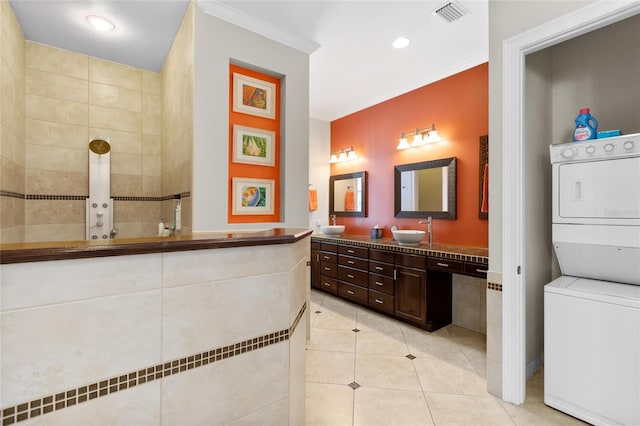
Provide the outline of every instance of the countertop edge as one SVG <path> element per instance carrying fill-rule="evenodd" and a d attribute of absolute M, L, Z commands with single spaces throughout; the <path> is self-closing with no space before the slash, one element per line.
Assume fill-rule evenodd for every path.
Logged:
<path fill-rule="evenodd" d="M 351 244 L 359 246 L 379 249 L 402 253 L 423 255 L 442 258 L 445 259 L 458 260 L 488 265 L 488 250 L 483 248 L 476 248 L 470 247 L 435 244 L 431 247 L 427 245 L 423 244 L 414 247 L 410 246 L 401 246 L 394 240 L 386 238 L 382 239 L 373 239 L 364 236 L 348 235 L 343 235 L 340 237 L 329 237 L 323 234 L 311 234 L 312 241 Z"/>
<path fill-rule="evenodd" d="M 91 258 L 171 252 L 253 246 L 283 244 L 293 244 L 311 235 L 313 230 L 304 228 L 273 228 L 268 230 L 251 232 L 217 232 L 197 234 L 186 236 L 140 238 L 132 239 L 116 239 L 105 242 L 77 241 L 44 243 L 6 244 L 0 246 L 0 264 L 9 264 L 48 261 Z"/>

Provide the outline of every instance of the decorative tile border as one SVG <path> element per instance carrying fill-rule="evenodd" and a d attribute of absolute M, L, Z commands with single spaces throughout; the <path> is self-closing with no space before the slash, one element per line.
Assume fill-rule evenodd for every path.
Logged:
<path fill-rule="evenodd" d="M 0 412 L 1 426 L 9 425 L 65 408 L 136 386 L 203 366 L 281 342 L 288 340 L 296 329 L 307 308 L 306 302 L 289 328 L 208 351 L 198 353 L 106 379 L 16 405 L 4 408 Z"/>
<path fill-rule="evenodd" d="M 338 242 L 351 245 L 384 250 L 395 252 L 411 254 L 424 255 L 445 259 L 471 262 L 488 265 L 488 258 L 483 256 L 477 256 L 473 255 L 447 252 L 416 247 L 406 247 L 395 245 L 365 241 L 354 240 L 346 238 L 339 238 L 339 239 L 327 237 L 312 235 L 312 241 L 333 242 L 337 243 Z"/>
<path fill-rule="evenodd" d="M 79 200 L 83 201 L 87 199 L 89 195 L 68 195 L 52 194 L 48 195 L 36 194 L 24 194 L 8 191 L 0 191 L 0 196 L 7 197 L 30 200 Z M 174 199 L 180 199 L 190 197 L 190 192 L 183 192 L 183 193 L 164 196 L 160 197 L 142 196 L 113 196 L 112 198 L 117 201 L 162 201 Z"/>
<path fill-rule="evenodd" d="M 491 282 L 487 282 L 487 289 L 494 290 L 502 292 L 502 284 L 493 283 Z"/>

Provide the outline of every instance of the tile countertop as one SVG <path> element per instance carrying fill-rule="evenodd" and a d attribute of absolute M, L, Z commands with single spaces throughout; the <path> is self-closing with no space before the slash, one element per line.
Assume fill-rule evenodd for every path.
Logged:
<path fill-rule="evenodd" d="M 252 231 L 206 232 L 196 234 L 165 237 L 128 238 L 118 238 L 110 240 L 101 240 L 91 241 L 87 240 L 0 244 L 0 264 L 20 263 L 72 259 L 102 257 L 180 251 L 254 246 L 258 245 L 291 244 L 311 235 L 312 230 L 303 228 L 272 228 L 272 229 Z"/>
<path fill-rule="evenodd" d="M 430 248 L 429 243 L 422 243 L 417 246 L 400 246 L 396 240 L 390 238 L 372 239 L 368 236 L 356 235 L 349 235 L 345 234 L 339 237 L 329 237 L 323 234 L 317 234 L 315 233 L 311 235 L 312 241 L 319 241 L 343 243 L 404 253 L 413 254 L 418 254 L 441 258 L 445 259 L 458 260 L 483 264 L 488 264 L 488 248 L 480 248 L 440 244 L 432 244 Z"/>

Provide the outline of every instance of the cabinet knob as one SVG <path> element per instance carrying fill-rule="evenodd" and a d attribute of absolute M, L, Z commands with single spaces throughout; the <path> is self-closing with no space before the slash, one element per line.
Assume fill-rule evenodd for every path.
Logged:
<path fill-rule="evenodd" d="M 353 264 L 356 262 L 349 260 L 346 262 L 349 264 Z"/>
<path fill-rule="evenodd" d="M 376 280 L 375 284 L 379 286 L 384 286 L 384 284 L 380 282 L 377 282 Z"/>
<path fill-rule="evenodd" d="M 347 293 L 351 295 L 354 295 L 355 293 L 353 291 L 349 290 L 347 290 Z"/>
<path fill-rule="evenodd" d="M 449 266 L 449 265 L 445 263 L 437 262 L 438 267 L 439 266 L 448 268 Z"/>
<path fill-rule="evenodd" d="M 385 268 L 377 266 L 374 268 L 377 270 L 382 270 Z"/>
<path fill-rule="evenodd" d="M 355 278 L 353 275 L 349 274 L 347 274 L 347 277 L 352 279 Z"/>
<path fill-rule="evenodd" d="M 385 303 L 383 301 L 379 299 L 375 299 L 375 302 L 381 304 Z"/>

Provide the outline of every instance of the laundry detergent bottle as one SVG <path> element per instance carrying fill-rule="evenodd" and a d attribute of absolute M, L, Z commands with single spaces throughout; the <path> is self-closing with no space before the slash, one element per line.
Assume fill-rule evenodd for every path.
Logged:
<path fill-rule="evenodd" d="M 597 135 L 597 131 L 598 123 L 596 119 L 590 114 L 590 108 L 583 108 L 578 115 L 575 120 L 575 127 L 573 141 L 575 142 L 588 140 L 592 139 L 596 139 Z"/>

